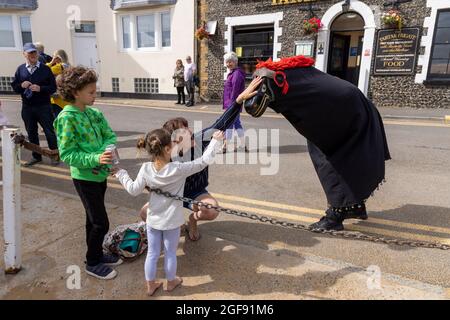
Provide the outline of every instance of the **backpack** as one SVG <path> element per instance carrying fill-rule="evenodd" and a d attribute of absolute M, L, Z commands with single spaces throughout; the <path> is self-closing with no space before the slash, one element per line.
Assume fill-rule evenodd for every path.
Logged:
<path fill-rule="evenodd" d="M 123 260 L 130 261 L 136 260 L 141 254 L 145 252 L 148 246 L 146 230 L 146 223 L 143 222 L 132 224 L 119 226 L 105 236 L 103 244 L 103 248 L 106 252 L 120 256 Z"/>

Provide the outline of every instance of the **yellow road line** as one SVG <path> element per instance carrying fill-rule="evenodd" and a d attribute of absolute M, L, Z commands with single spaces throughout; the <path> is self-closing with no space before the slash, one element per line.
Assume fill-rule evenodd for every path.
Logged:
<path fill-rule="evenodd" d="M 249 204 L 256 205 L 285 210 L 324 216 L 324 210 L 319 210 L 278 203 L 256 200 L 235 196 L 225 195 L 213 193 L 212 195 L 216 198 L 225 200 L 246 203 Z M 432 232 L 443 233 L 450 234 L 450 228 L 439 227 L 424 225 L 409 223 L 371 217 L 369 222 L 403 228 Z"/>
<path fill-rule="evenodd" d="M 449 124 L 441 123 L 430 123 L 426 122 L 410 121 L 397 121 L 387 120 L 383 120 L 383 123 L 387 125 L 392 125 L 411 126 L 431 127 L 437 127 L 450 128 L 450 126 Z"/>
<path fill-rule="evenodd" d="M 345 223 L 346 229 L 351 231 L 368 232 L 374 234 L 392 237 L 393 238 L 415 239 L 416 240 L 431 242 L 437 242 L 450 245 L 450 239 L 441 237 L 432 236 L 395 231 L 391 230 L 387 230 L 374 227 L 364 226 L 356 224 L 359 222 L 355 222 L 353 223 Z M 317 221 L 317 219 L 308 217 L 295 215 L 276 212 L 244 206 L 237 205 L 230 203 L 222 203 L 223 206 L 231 209 L 260 214 L 277 218 L 283 218 L 295 221 L 303 222 L 308 223 L 312 223 Z"/>
<path fill-rule="evenodd" d="M 262 206 L 270 208 L 297 212 L 323 216 L 324 214 L 324 210 L 320 210 L 272 202 L 258 200 L 223 194 L 213 193 L 211 195 L 217 199 L 222 200 L 238 202 L 254 205 Z M 441 227 L 402 222 L 370 217 L 370 223 L 390 226 L 412 230 L 448 234 L 450 234 L 450 228 Z M 28 168 L 22 168 L 23 171 L 41 175 L 45 175 L 66 180 L 73 180 L 66 175 L 61 175 L 46 171 L 45 173 Z M 58 171 L 64 173 L 69 173 L 69 169 L 46 166 L 47 165 L 38 165 L 40 164 L 33 166 L 39 168 Z M 115 189 L 122 190 L 122 186 L 113 178 L 108 178 L 108 185 Z M 294 217 L 298 216 L 286 213 L 278 212 L 280 218 L 292 219 Z M 261 214 L 269 214 L 273 215 L 273 211 L 268 211 L 268 210 L 253 208 Z M 312 220 L 304 220 L 307 222 L 315 221 L 317 219 L 309 218 Z M 221 205 L 225 206 L 222 202 Z"/>

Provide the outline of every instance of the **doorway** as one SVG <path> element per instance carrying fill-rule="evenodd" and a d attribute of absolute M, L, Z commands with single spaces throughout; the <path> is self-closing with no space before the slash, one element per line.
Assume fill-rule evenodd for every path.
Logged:
<path fill-rule="evenodd" d="M 98 67 L 99 62 L 98 59 L 97 44 L 95 28 L 95 22 L 85 22 L 79 24 L 74 30 L 72 35 L 72 39 L 74 51 L 74 58 L 73 65 L 79 65 L 96 70 L 97 74 L 99 72 Z"/>
<path fill-rule="evenodd" d="M 360 71 L 363 42 L 364 28 L 364 21 L 358 13 L 354 12 L 347 12 L 338 16 L 334 21 L 331 27 L 329 44 L 328 67 L 327 66 L 328 73 L 352 83 L 356 86 L 358 86 L 359 76 Z"/>

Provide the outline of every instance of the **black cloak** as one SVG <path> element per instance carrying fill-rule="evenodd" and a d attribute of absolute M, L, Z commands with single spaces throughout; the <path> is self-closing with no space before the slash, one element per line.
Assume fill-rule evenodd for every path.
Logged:
<path fill-rule="evenodd" d="M 385 161 L 390 159 L 390 155 L 383 124 L 379 113 L 372 102 L 355 86 L 351 83 L 320 71 L 313 67 L 303 67 L 284 70 L 289 88 L 287 94 L 283 95 L 281 88 L 270 78 L 270 86 L 274 92 L 275 100 L 269 106 L 275 111 L 282 114 L 308 141 L 308 150 L 322 186 L 326 194 L 328 202 L 332 207 L 344 207 L 358 204 L 367 199 L 385 178 Z"/>

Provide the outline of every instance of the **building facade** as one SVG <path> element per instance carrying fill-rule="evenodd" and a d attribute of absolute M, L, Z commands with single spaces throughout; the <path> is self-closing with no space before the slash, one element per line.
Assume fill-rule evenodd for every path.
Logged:
<path fill-rule="evenodd" d="M 40 42 L 44 44 L 46 53 L 51 55 L 56 50 L 63 49 L 67 52 L 71 65 L 83 65 L 96 69 L 99 75 L 99 91 L 104 96 L 138 97 L 145 98 L 170 98 L 176 93 L 172 77 L 176 60 L 195 55 L 193 35 L 196 23 L 196 2 L 192 0 L 164 0 L 154 1 L 130 0 L 0 0 L 0 93 L 12 92 L 9 84 L 17 66 L 24 62 L 22 51 L 23 44 L 27 42 Z"/>
<path fill-rule="evenodd" d="M 411 107 L 450 108 L 450 0 L 444 0 L 285 0 L 199 0 L 198 20 L 216 26 L 215 32 L 206 40 L 202 40 L 199 51 L 201 75 L 201 96 L 206 100 L 221 100 L 226 70 L 223 61 L 223 54 L 234 50 L 240 58 L 239 63 L 250 79 L 257 60 L 275 59 L 301 54 L 315 58 L 317 68 L 353 83 L 379 106 L 400 107 Z M 319 18 L 323 26 L 316 32 L 308 33 L 303 23 L 311 18 Z M 399 16 L 402 23 L 389 24 L 387 13 Z"/>

